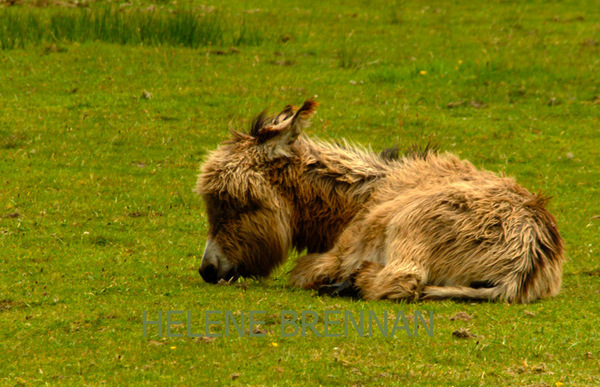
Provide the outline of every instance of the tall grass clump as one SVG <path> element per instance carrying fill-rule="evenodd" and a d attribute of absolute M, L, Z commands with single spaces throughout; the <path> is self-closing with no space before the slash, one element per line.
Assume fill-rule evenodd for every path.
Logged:
<path fill-rule="evenodd" d="M 94 40 L 126 45 L 165 45 L 195 47 L 228 43 L 236 45 L 260 45 L 263 36 L 244 22 L 240 27 L 227 27 L 232 23 L 227 23 L 222 15 L 217 12 L 199 13 L 192 10 L 179 10 L 172 13 L 161 11 L 147 11 L 136 9 L 126 10 L 111 6 L 88 9 L 70 9 L 60 8 L 48 9 L 8 8 L 0 9 L 0 49 L 24 48 L 30 45 L 48 41 L 84 42 Z"/>
<path fill-rule="evenodd" d="M 363 55 L 358 45 L 351 40 L 351 36 L 349 36 L 340 47 L 337 52 L 338 64 L 339 67 L 345 69 L 355 69 L 361 66 L 363 62 Z"/>
<path fill-rule="evenodd" d="M 31 42 L 38 42 L 42 40 L 43 34 L 43 27 L 39 19 L 31 13 L 22 14 L 0 9 L 0 49 L 6 49 L 23 48 Z"/>
<path fill-rule="evenodd" d="M 248 45 L 249 46 L 259 46 L 262 42 L 264 38 L 262 31 L 257 28 L 253 26 L 248 24 L 245 19 L 241 22 L 239 30 L 233 39 L 233 45 L 236 46 Z"/>

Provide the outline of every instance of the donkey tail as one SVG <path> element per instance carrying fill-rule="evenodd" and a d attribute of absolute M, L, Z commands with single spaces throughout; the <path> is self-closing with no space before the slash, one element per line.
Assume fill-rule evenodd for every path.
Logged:
<path fill-rule="evenodd" d="M 426 286 L 422 289 L 420 299 L 425 300 L 437 300 L 453 298 L 454 299 L 472 300 L 485 301 L 483 300 L 495 301 L 503 298 L 503 287 L 499 286 L 488 288 L 475 288 L 463 286 L 449 286 L 445 287 L 437 286 Z"/>

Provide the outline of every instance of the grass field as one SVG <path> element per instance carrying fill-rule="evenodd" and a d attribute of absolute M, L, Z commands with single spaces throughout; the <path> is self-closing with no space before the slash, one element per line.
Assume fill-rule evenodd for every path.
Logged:
<path fill-rule="evenodd" d="M 161 1 L 102 5 L 92 1 L 75 8 L 48 4 L 0 6 L 0 385 L 132 383 L 266 385 L 600 385 L 600 163 L 600 8 L 586 1 L 394 2 L 355 0 L 322 2 L 218 1 L 208 4 Z M 320 297 L 312 292 L 289 288 L 286 276 L 294 257 L 268 279 L 224 286 L 205 285 L 197 273 L 207 232 L 203 203 L 192 192 L 202 157 L 228 137 L 228 124 L 246 129 L 252 116 L 269 105 L 274 111 L 289 103 L 298 104 L 313 96 L 322 104 L 308 133 L 324 139 L 345 139 L 379 149 L 432 142 L 483 167 L 511 175 L 531 191 L 542 190 L 553 197 L 551 207 L 566 243 L 567 259 L 560 296 L 529 305 L 447 302 L 391 303 Z M 434 336 L 358 337 L 280 337 L 280 310 L 323 312 L 333 310 L 414 315 L 413 311 L 434 312 Z M 155 320 L 159 311 L 189 310 L 195 316 L 193 332 L 203 332 L 201 316 L 206 310 L 266 311 L 260 330 L 266 337 L 159 338 L 155 325 L 143 337 L 142 312 Z M 464 329 L 474 336 L 466 338 L 452 333 Z M 451 318 L 461 311 L 470 315 L 463 320 Z M 224 334 L 224 325 L 212 327 L 214 332 Z"/>

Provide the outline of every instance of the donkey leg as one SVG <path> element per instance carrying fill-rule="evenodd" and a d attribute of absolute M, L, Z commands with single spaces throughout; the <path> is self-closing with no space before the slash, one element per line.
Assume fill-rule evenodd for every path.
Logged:
<path fill-rule="evenodd" d="M 422 293 L 422 300 L 433 300 L 452 299 L 478 301 L 497 301 L 502 299 L 509 300 L 506 293 L 501 286 L 499 286 L 488 288 L 475 288 L 463 286 L 449 286 L 445 287 L 435 286 L 424 286 Z"/>
<path fill-rule="evenodd" d="M 401 300 L 399 299 L 416 300 L 419 298 L 421 288 L 424 280 L 425 274 L 423 270 L 414 264 L 400 261 L 393 261 L 384 266 L 371 262 L 364 262 L 355 275 L 354 284 L 359 290 L 363 298 L 367 300 L 386 299 Z"/>
<path fill-rule="evenodd" d="M 333 250 L 322 254 L 309 254 L 298 259 L 295 266 L 290 273 L 290 282 L 292 286 L 300 287 L 306 289 L 317 289 L 321 286 L 337 280 L 340 268 L 340 260 Z"/>

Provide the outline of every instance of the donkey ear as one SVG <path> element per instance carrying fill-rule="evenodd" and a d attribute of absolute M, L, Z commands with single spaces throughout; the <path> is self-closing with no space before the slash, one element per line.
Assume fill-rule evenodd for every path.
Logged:
<path fill-rule="evenodd" d="M 292 119 L 290 127 L 289 144 L 293 143 L 297 139 L 300 134 L 302 130 L 310 125 L 310 119 L 316 111 L 316 107 L 319 106 L 317 102 L 313 100 L 306 100 L 302 106 L 295 114 Z"/>
<path fill-rule="evenodd" d="M 303 128 L 310 126 L 310 119 L 316 110 L 317 102 L 313 100 L 306 100 L 301 108 L 294 113 L 294 107 L 288 106 L 274 119 L 272 123 L 265 126 L 260 130 L 259 136 L 263 138 L 267 142 L 275 147 L 286 147 L 292 144 L 299 136 Z"/>

